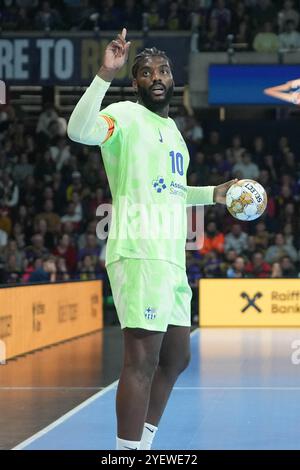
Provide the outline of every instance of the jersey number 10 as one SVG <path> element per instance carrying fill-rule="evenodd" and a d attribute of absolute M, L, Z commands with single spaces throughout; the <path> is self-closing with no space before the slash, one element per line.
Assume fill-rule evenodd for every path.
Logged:
<path fill-rule="evenodd" d="M 169 156 L 170 154 L 172 165 L 172 173 L 177 173 L 182 176 L 184 172 L 183 165 L 183 155 L 177 151 L 176 155 L 174 151 L 170 151 Z"/>

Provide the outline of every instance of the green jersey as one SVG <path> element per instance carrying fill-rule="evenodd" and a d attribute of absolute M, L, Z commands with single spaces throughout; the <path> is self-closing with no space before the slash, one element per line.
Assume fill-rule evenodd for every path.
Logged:
<path fill-rule="evenodd" d="M 163 118 L 140 104 L 127 101 L 111 104 L 99 113 L 111 117 L 115 123 L 113 135 L 100 146 L 112 196 L 113 208 L 111 224 L 106 251 L 106 266 L 122 257 L 164 260 L 174 263 L 185 269 L 185 248 L 187 229 L 186 198 L 187 194 L 186 174 L 189 162 L 189 155 L 187 147 L 175 123 L 170 117 Z"/>

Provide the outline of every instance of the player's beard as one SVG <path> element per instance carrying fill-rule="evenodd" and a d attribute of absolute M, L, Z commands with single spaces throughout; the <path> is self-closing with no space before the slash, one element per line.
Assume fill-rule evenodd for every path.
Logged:
<path fill-rule="evenodd" d="M 163 109 L 164 108 L 169 104 L 172 98 L 174 90 L 174 84 L 172 84 L 166 91 L 164 99 L 161 100 L 157 100 L 157 101 L 152 98 L 150 90 L 142 87 L 138 87 L 137 95 L 140 99 L 146 108 L 153 112 L 156 112 Z"/>

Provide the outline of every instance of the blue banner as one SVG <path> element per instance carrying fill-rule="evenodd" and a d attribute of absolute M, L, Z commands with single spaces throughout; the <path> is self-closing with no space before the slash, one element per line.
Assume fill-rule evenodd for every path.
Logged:
<path fill-rule="evenodd" d="M 105 48 L 112 38 L 100 38 L 92 36 L 71 37 L 8 37 L 0 39 L 0 80 L 5 81 L 7 85 L 68 85 L 81 86 L 88 85 L 99 69 Z M 183 85 L 187 82 L 186 71 L 188 62 L 189 42 L 189 36 L 162 36 L 148 37 L 130 37 L 131 44 L 128 62 L 120 72 L 114 81 L 114 85 L 131 85 L 131 68 L 135 55 L 146 47 L 155 47 L 165 51 L 174 64 L 174 79 L 177 86 Z"/>
<path fill-rule="evenodd" d="M 297 104 L 300 94 L 300 66 L 296 65 L 211 65 L 209 68 L 209 91 L 208 100 L 210 105 L 243 105 L 247 104 L 251 105 L 287 105 L 292 103 Z"/>

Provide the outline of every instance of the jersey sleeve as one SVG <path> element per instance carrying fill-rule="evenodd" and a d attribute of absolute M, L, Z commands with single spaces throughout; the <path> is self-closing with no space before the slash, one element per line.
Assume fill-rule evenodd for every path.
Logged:
<path fill-rule="evenodd" d="M 133 119 L 132 112 L 130 108 L 130 102 L 126 101 L 127 102 L 122 102 L 114 103 L 102 109 L 99 114 L 99 118 L 101 117 L 107 120 L 109 127 L 114 129 L 109 133 L 105 141 L 100 144 L 101 147 L 108 147 L 115 143 L 118 140 L 125 136 L 128 128 Z"/>

